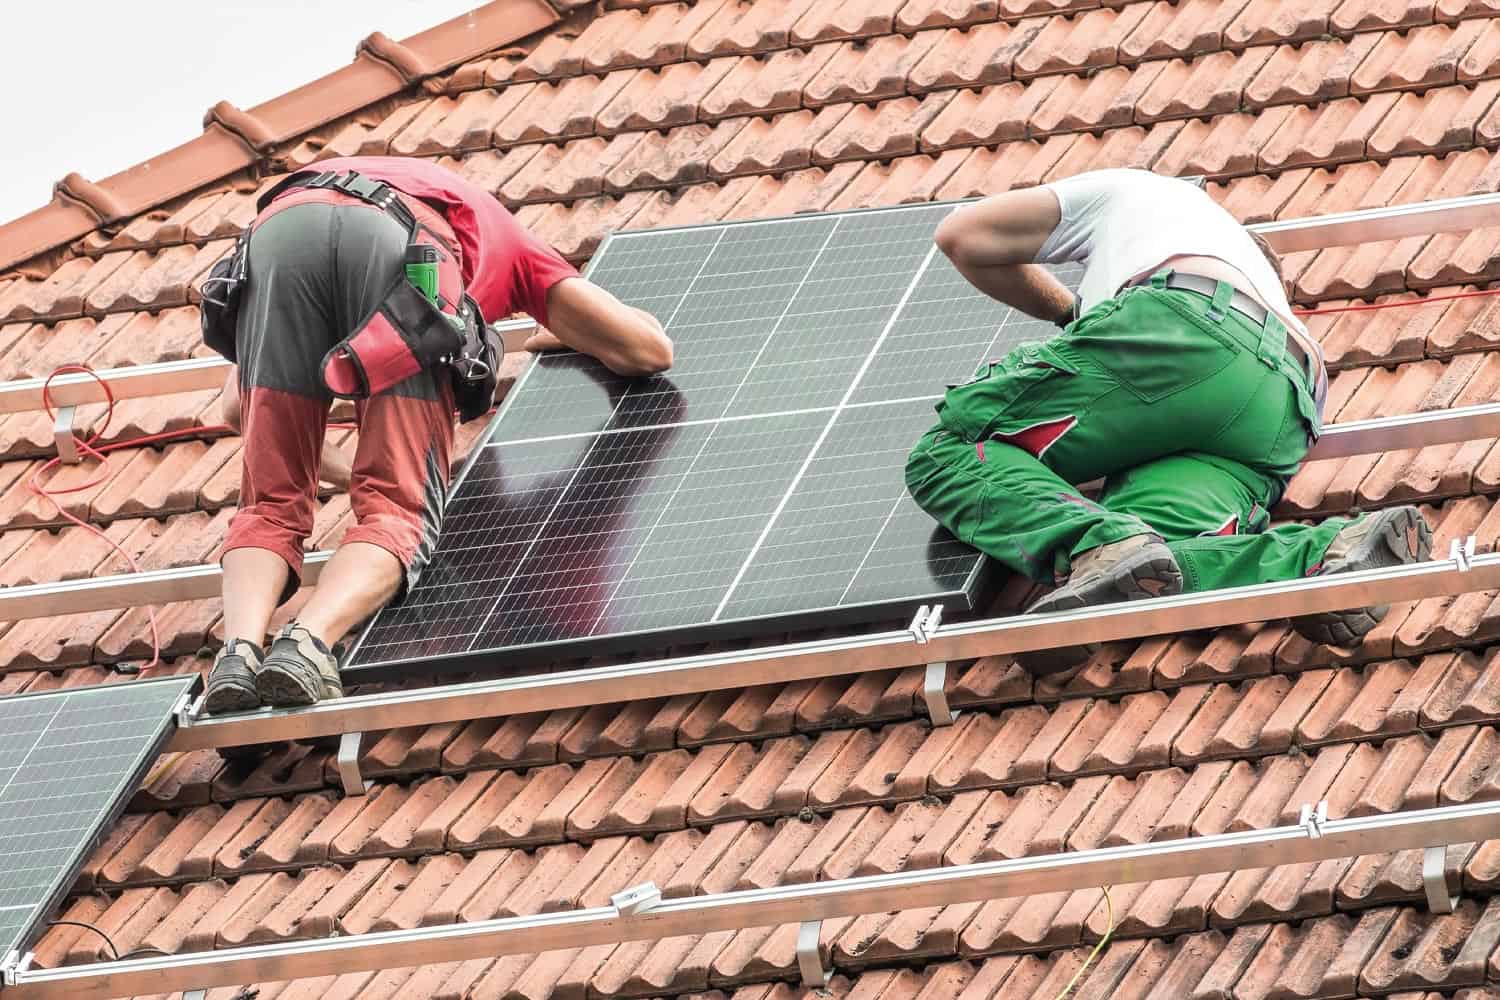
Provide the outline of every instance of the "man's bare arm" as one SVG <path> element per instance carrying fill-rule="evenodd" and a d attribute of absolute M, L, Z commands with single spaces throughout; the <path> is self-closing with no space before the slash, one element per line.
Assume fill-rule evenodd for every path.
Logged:
<path fill-rule="evenodd" d="M 1061 220 L 1057 197 L 1050 191 L 1039 187 L 1002 193 L 953 212 L 939 226 L 935 235 L 936 244 L 974 286 L 996 299 L 1036 317 L 1053 322 L 1065 322 L 1073 307 L 1074 295 L 1046 269 L 1032 262 Z"/>
<path fill-rule="evenodd" d="M 568 278 L 552 286 L 547 297 L 550 333 L 535 333 L 525 344 L 526 350 L 547 350 L 565 346 L 596 358 L 617 374 L 634 376 L 660 373 L 670 368 L 673 361 L 673 345 L 657 319 L 649 313 L 625 304 L 608 291 L 582 278 Z"/>

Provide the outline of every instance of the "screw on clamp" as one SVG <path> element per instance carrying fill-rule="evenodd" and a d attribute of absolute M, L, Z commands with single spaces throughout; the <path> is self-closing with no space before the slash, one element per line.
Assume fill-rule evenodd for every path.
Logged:
<path fill-rule="evenodd" d="M 922 645 L 927 643 L 935 634 L 941 622 L 944 607 L 940 603 L 931 606 L 925 605 L 919 607 L 909 627 L 909 631 L 917 644 Z"/>
<path fill-rule="evenodd" d="M 1328 804 L 1326 800 L 1321 800 L 1315 806 L 1311 803 L 1302 805 L 1298 824 L 1305 829 L 1309 838 L 1318 839 L 1322 837 L 1324 832 L 1323 828 L 1328 818 Z"/>
<path fill-rule="evenodd" d="M 662 894 L 653 882 L 649 881 L 617 893 L 611 896 L 611 903 L 621 916 L 629 916 L 644 912 L 654 907 L 662 901 Z"/>

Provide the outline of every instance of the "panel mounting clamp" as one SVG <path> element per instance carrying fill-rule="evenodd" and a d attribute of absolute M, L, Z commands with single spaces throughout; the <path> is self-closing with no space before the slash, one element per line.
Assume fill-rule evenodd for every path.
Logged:
<path fill-rule="evenodd" d="M 1477 546 L 1476 537 L 1471 534 L 1461 542 L 1456 538 L 1452 539 L 1450 545 L 1449 560 L 1455 563 L 1459 571 L 1467 572 L 1471 569 Z"/>
<path fill-rule="evenodd" d="M 1310 839 L 1320 839 L 1323 835 L 1323 828 L 1328 820 L 1328 804 L 1326 800 L 1321 800 L 1315 805 L 1308 803 L 1304 804 L 1301 808 L 1298 824 L 1305 829 Z"/>
<path fill-rule="evenodd" d="M 34 957 L 33 953 L 27 951 L 23 956 L 19 951 L 11 950 L 0 961 L 0 984 L 8 986 L 16 985 L 17 977 L 31 965 Z"/>
<path fill-rule="evenodd" d="M 1446 869 L 1446 848 L 1442 846 L 1424 848 L 1422 870 L 1424 890 L 1430 912 L 1437 914 L 1446 914 L 1454 912 L 1458 902 L 1458 897 L 1449 887 Z"/>
<path fill-rule="evenodd" d="M 78 441 L 75 435 L 74 422 L 77 408 L 70 404 L 57 409 L 54 426 L 54 441 L 58 456 L 63 464 L 76 465 L 82 460 L 77 446 Z"/>
<path fill-rule="evenodd" d="M 924 645 L 936 634 L 942 619 L 943 607 L 940 603 L 931 606 L 923 605 L 919 607 L 909 627 L 914 642 L 920 645 Z"/>
<path fill-rule="evenodd" d="M 653 882 L 649 881 L 611 895 L 611 903 L 621 916 L 631 916 L 648 911 L 660 903 L 662 899 L 662 893 Z"/>
<path fill-rule="evenodd" d="M 343 790 L 346 796 L 363 796 L 366 792 L 366 785 L 360 770 L 359 759 L 362 747 L 363 732 L 349 732 L 341 735 L 336 760 Z"/>
<path fill-rule="evenodd" d="M 820 948 L 821 920 L 803 921 L 799 927 L 796 948 L 798 967 L 804 987 L 824 987 L 832 976 L 832 969 L 823 964 Z"/>

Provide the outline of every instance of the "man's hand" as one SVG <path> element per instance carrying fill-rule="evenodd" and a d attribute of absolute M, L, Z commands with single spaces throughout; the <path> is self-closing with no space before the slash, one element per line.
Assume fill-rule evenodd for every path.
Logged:
<path fill-rule="evenodd" d="M 657 319 L 647 312 L 626 305 L 609 292 L 580 277 L 564 279 L 548 291 L 549 332 L 538 332 L 524 344 L 529 351 L 568 347 L 596 358 L 614 373 L 629 376 L 653 375 L 668 370 L 673 362 L 673 345 Z"/>
<path fill-rule="evenodd" d="M 556 335 L 546 330 L 540 330 L 531 336 L 523 343 L 523 350 L 533 353 L 566 349 L 567 347 Z"/>

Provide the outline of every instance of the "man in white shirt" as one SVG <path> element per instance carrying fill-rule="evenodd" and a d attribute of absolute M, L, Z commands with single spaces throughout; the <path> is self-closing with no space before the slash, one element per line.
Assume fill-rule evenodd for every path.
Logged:
<path fill-rule="evenodd" d="M 906 482 L 917 502 L 961 539 L 1035 581 L 1059 585 L 1027 610 L 1050 612 L 1136 599 L 1394 565 L 1426 559 L 1431 532 L 1415 507 L 1396 507 L 1367 516 L 1269 528 L 1269 514 L 1319 432 L 1327 379 L 1320 350 L 1291 310 L 1274 253 L 1194 184 L 1141 171 L 1118 169 L 1093 172 L 1035 188 L 1008 192 L 956 210 L 937 230 L 936 243 L 973 285 L 1000 301 L 1065 328 L 1050 341 L 1021 345 L 949 391 L 938 406 L 939 422 L 918 444 L 907 461 Z M 1387 609 L 1376 607 L 1298 617 L 1294 626 L 1310 639 L 1341 645 L 1356 643 L 1376 625 Z M 1038 675 L 1072 670 L 1086 662 L 1093 649 L 1077 646 L 1025 654 L 1021 664 Z M 1077 298 L 1039 263 L 1085 262 Z M 1075 485 L 1105 478 L 1098 502 L 1083 497 Z"/>

